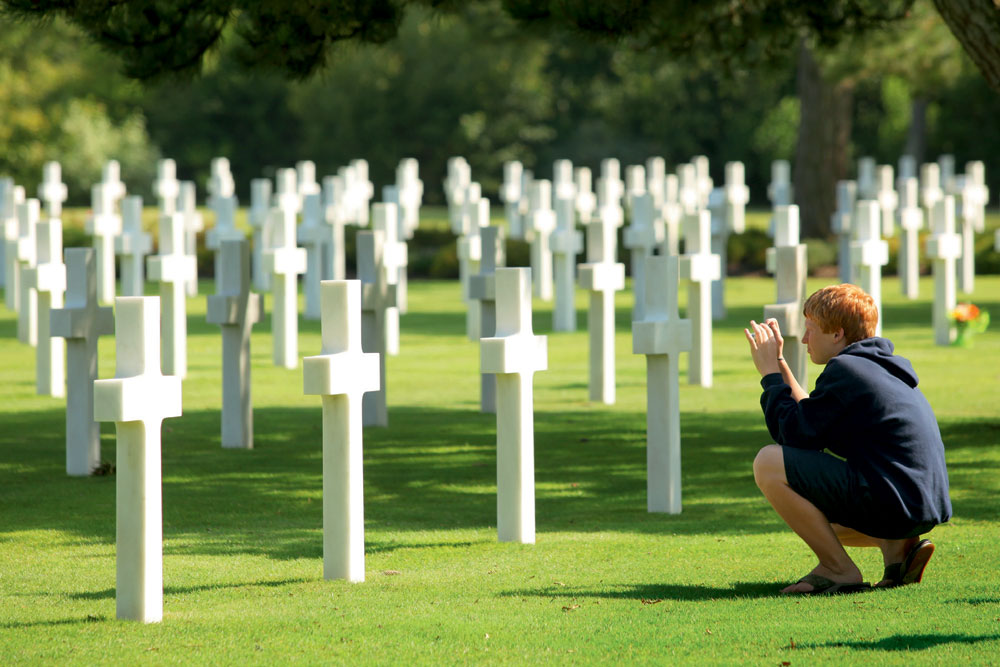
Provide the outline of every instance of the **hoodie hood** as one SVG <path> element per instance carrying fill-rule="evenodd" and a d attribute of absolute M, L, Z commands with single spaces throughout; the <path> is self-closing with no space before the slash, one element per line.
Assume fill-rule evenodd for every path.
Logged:
<path fill-rule="evenodd" d="M 894 355 L 894 346 L 890 340 L 879 337 L 871 337 L 851 344 L 844 348 L 837 356 L 861 357 L 879 365 L 885 369 L 895 377 L 912 387 L 917 387 L 918 379 L 912 365 L 908 359 Z"/>

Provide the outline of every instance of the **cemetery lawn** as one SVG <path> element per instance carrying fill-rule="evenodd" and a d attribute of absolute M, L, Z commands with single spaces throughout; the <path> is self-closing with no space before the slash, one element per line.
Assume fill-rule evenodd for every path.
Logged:
<path fill-rule="evenodd" d="M 366 582 L 354 584 L 322 580 L 320 399 L 302 394 L 302 373 L 273 367 L 268 317 L 256 328 L 252 344 L 256 447 L 252 452 L 220 449 L 220 328 L 205 323 L 205 297 L 214 287 L 203 281 L 199 298 L 189 300 L 189 376 L 184 383 L 184 415 L 163 425 L 164 621 L 148 626 L 115 619 L 115 477 L 67 478 L 64 472 L 64 402 L 34 395 L 34 351 L 16 341 L 13 313 L 0 311 L 0 663 L 318 663 L 615 662 L 764 664 L 995 662 L 1000 647 L 1000 321 L 969 349 L 933 345 L 930 278 L 923 277 L 917 302 L 904 301 L 895 278 L 884 281 L 886 334 L 913 363 L 939 420 L 947 450 L 955 518 L 930 534 L 938 548 L 921 585 L 832 598 L 782 597 L 777 591 L 813 568 L 814 558 L 771 510 L 754 485 L 750 464 L 759 447 L 770 442 L 759 407 L 759 379 L 748 356 L 741 328 L 774 299 L 774 282 L 765 278 L 728 279 L 728 318 L 715 324 L 714 389 L 688 386 L 682 357 L 683 512 L 677 516 L 645 512 L 645 361 L 631 354 L 630 296 L 617 295 L 618 404 L 609 407 L 587 403 L 586 294 L 577 291 L 579 332 L 551 334 L 551 304 L 535 302 L 535 332 L 549 334 L 549 370 L 535 375 L 537 544 L 497 543 L 495 524 L 495 417 L 478 413 L 478 346 L 466 340 L 458 282 L 410 282 L 410 312 L 402 317 L 402 355 L 388 359 L 389 429 L 365 429 Z M 978 277 L 971 300 L 1000 318 L 1000 276 Z M 300 356 L 320 353 L 319 322 L 301 321 Z M 882 562 L 874 550 L 851 549 L 868 580 L 880 579 Z M 100 378 L 114 376 L 114 338 L 100 340 Z M 115 461 L 114 428 L 103 424 L 102 459 Z M 832 281 L 811 278 L 810 291 Z M 810 387 L 819 368 L 810 366 Z"/>

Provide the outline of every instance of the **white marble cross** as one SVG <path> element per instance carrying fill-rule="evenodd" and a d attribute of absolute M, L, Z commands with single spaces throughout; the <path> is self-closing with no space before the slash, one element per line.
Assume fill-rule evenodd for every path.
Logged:
<path fill-rule="evenodd" d="M 857 284 L 872 297 L 879 312 L 875 335 L 880 337 L 883 323 L 881 300 L 881 268 L 888 263 L 888 245 L 880 236 L 881 228 L 879 219 L 880 209 L 877 202 L 862 200 L 857 203 L 855 225 L 855 240 L 851 245 L 853 271 L 860 277 Z"/>
<path fill-rule="evenodd" d="M 575 202 L 576 214 L 581 224 L 585 225 L 590 223 L 593 219 L 594 212 L 597 208 L 597 199 L 592 186 L 592 177 L 591 170 L 587 167 L 575 167 L 574 172 L 575 191 L 576 193 Z"/>
<path fill-rule="evenodd" d="M 867 156 L 859 158 L 857 170 L 857 193 L 859 200 L 864 200 L 877 201 L 877 196 L 878 192 L 876 178 L 876 163 L 873 157 Z"/>
<path fill-rule="evenodd" d="M 618 225 L 615 216 L 609 215 L 599 217 L 587 224 L 587 262 L 579 266 L 578 278 L 581 287 L 589 292 L 588 328 L 589 338 L 589 400 L 610 405 L 615 403 L 616 395 L 615 370 L 615 314 L 614 293 L 625 288 L 625 265 L 616 261 L 617 231 Z"/>
<path fill-rule="evenodd" d="M 799 214 L 798 205 L 775 207 L 776 228 L 775 246 L 767 250 L 768 266 L 774 272 L 777 291 L 776 303 L 764 306 L 764 321 L 773 318 L 777 320 L 784 341 L 783 354 L 792 373 L 801 386 L 807 386 L 808 356 L 806 347 L 802 345 L 801 340 L 805 332 L 802 310 L 806 297 L 806 282 L 808 270 L 806 245 L 800 243 Z"/>
<path fill-rule="evenodd" d="M 251 395 L 251 359 L 250 346 L 252 326 L 264 316 L 261 295 L 251 292 L 250 267 L 250 250 L 246 239 L 223 241 L 220 248 L 221 272 L 217 293 L 207 298 L 207 322 L 222 326 L 222 388 L 221 443 L 224 448 L 253 448 L 253 417 Z"/>
<path fill-rule="evenodd" d="M 193 257 L 197 257 L 197 234 L 204 230 L 204 222 L 202 214 L 197 208 L 197 195 L 196 186 L 193 181 L 181 181 L 180 192 L 177 205 L 177 213 L 181 215 L 184 233 L 184 253 Z M 197 261 L 194 274 L 186 285 L 186 295 L 195 297 L 198 293 L 198 284 Z"/>
<path fill-rule="evenodd" d="M 17 204 L 18 233 L 16 260 L 19 267 L 19 285 L 17 335 L 19 341 L 36 347 L 38 340 L 38 311 L 37 294 L 26 275 L 36 264 L 37 243 L 36 238 L 36 228 L 40 215 L 40 202 L 33 198 Z"/>
<path fill-rule="evenodd" d="M 526 543 L 535 543 L 533 373 L 547 369 L 547 341 L 545 336 L 535 336 L 532 331 L 531 290 L 530 268 L 502 268 L 496 270 L 496 336 L 481 339 L 481 371 L 496 374 L 497 390 L 497 519 L 499 540 Z"/>
<path fill-rule="evenodd" d="M 43 166 L 43 182 L 39 185 L 38 198 L 44 205 L 46 217 L 50 219 L 56 219 L 61 218 L 62 206 L 68 196 L 67 186 L 61 181 L 61 166 L 59 162 L 49 161 Z"/>
<path fill-rule="evenodd" d="M 186 340 L 187 336 L 186 287 L 196 275 L 196 258 L 185 253 L 185 227 L 183 213 L 176 213 L 172 215 L 161 215 L 159 222 L 159 242 L 158 255 L 147 257 L 147 272 L 151 281 L 160 283 L 160 302 L 162 306 L 161 332 L 162 342 L 162 368 L 164 374 L 185 378 L 187 369 Z"/>
<path fill-rule="evenodd" d="M 935 202 L 931 215 L 931 234 L 926 241 L 926 254 L 933 262 L 932 268 L 934 279 L 934 298 L 932 306 L 932 317 L 936 345 L 949 345 L 955 337 L 955 330 L 948 314 L 956 307 L 956 284 L 955 263 L 961 252 L 961 238 L 955 231 L 955 207 L 952 195 L 946 195 Z"/>
<path fill-rule="evenodd" d="M 529 239 L 531 246 L 531 273 L 533 277 L 533 295 L 547 301 L 553 299 L 553 279 L 552 256 L 550 244 L 550 237 L 556 227 L 556 214 L 552 208 L 551 185 L 550 181 L 542 179 L 533 181 L 530 197 L 531 201 L 531 208 L 529 226 Z"/>
<path fill-rule="evenodd" d="M 597 186 L 597 204 L 599 209 L 608 206 L 623 206 L 623 199 L 625 191 L 625 185 L 621 178 L 620 161 L 615 158 L 607 158 L 601 161 L 601 174 Z"/>
<path fill-rule="evenodd" d="M 367 161 L 363 159 L 353 159 L 350 164 L 354 168 L 355 178 L 353 185 L 356 189 L 356 195 L 357 213 L 356 222 L 358 226 L 365 227 L 369 226 L 370 216 L 370 203 L 374 195 L 374 185 L 369 179 L 369 165 Z"/>
<path fill-rule="evenodd" d="M 943 190 L 949 194 L 953 194 L 955 183 L 955 159 L 954 155 L 948 154 L 939 155 L 938 162 L 940 177 L 940 184 Z"/>
<path fill-rule="evenodd" d="M 481 252 L 480 272 L 470 278 L 470 296 L 480 303 L 480 337 L 491 337 L 495 335 L 496 325 L 495 290 L 495 270 L 505 265 L 505 245 L 503 227 L 487 226 L 480 230 Z M 480 410 L 484 413 L 496 413 L 496 382 L 494 374 L 481 372 L 481 393 Z"/>
<path fill-rule="evenodd" d="M 459 237 L 456 242 L 459 265 L 459 278 L 461 286 L 461 297 L 467 308 L 466 329 L 467 336 L 470 341 L 476 341 L 480 338 L 479 331 L 480 316 L 479 311 L 479 303 L 471 298 L 469 290 L 469 278 L 478 272 L 481 258 L 481 246 L 479 232 L 482 226 L 489 224 L 489 216 L 490 204 L 488 199 L 482 198 L 480 184 L 473 182 L 467 189 L 463 197 L 462 215 L 458 216 L 457 221 L 461 226 L 453 230 Z"/>
<path fill-rule="evenodd" d="M 13 179 L 4 176 L 0 181 L 0 283 L 5 289 L 5 304 L 8 310 L 17 311 L 17 281 L 16 274 L 17 270 L 16 259 L 10 259 L 11 255 L 16 257 L 16 240 L 18 232 L 18 226 L 16 214 L 16 201 L 24 201 L 24 190 L 22 186 L 15 186 Z M 19 199 L 15 200 L 15 193 L 19 193 Z"/>
<path fill-rule="evenodd" d="M 660 245 L 660 255 L 679 255 L 680 234 L 683 217 L 683 211 L 679 198 L 679 177 L 675 174 L 667 174 L 664 178 L 664 191 L 663 204 L 660 210 L 660 216 L 664 224 L 663 240 Z"/>
<path fill-rule="evenodd" d="M 556 213 L 556 229 L 552 234 L 550 240 L 553 257 L 553 269 L 555 288 L 555 299 L 553 317 L 553 331 L 576 331 L 575 291 L 576 279 L 575 273 L 577 254 L 583 250 L 582 232 L 576 229 L 575 214 L 575 191 L 574 196 L 569 198 L 559 198 L 555 199 Z"/>
<path fill-rule="evenodd" d="M 324 248 L 323 270 L 322 279 L 344 280 L 346 276 L 345 227 L 349 220 L 344 204 L 344 200 L 346 196 L 346 188 L 343 177 L 338 175 L 323 177 L 323 202 L 324 222 L 329 228 L 329 236 Z"/>
<path fill-rule="evenodd" d="M 36 390 L 39 395 L 59 397 L 65 396 L 65 340 L 51 335 L 51 309 L 61 308 L 66 287 L 66 268 L 62 261 L 62 222 L 57 218 L 50 217 L 44 221 L 36 223 L 36 265 L 24 271 L 23 280 L 36 292 L 37 308 Z"/>
<path fill-rule="evenodd" d="M 838 236 L 838 272 L 842 283 L 848 283 L 852 281 L 851 255 L 850 245 L 853 237 L 853 221 L 856 202 L 857 186 L 856 182 L 852 180 L 842 180 L 837 183 L 836 197 L 837 207 L 832 215 L 831 226 L 832 231 Z"/>
<path fill-rule="evenodd" d="M 207 205 L 209 209 L 214 211 L 216 206 L 216 201 L 220 198 L 226 198 L 235 196 L 235 183 L 231 173 L 229 160 L 224 157 L 216 157 L 211 160 L 210 167 L 210 177 L 206 184 L 206 188 L 208 195 Z"/>
<path fill-rule="evenodd" d="M 112 204 L 112 209 L 125 196 L 127 192 L 125 184 L 121 181 L 120 172 L 120 165 L 117 160 L 110 160 L 103 165 L 102 170 L 102 178 L 101 182 L 107 187 Z"/>
<path fill-rule="evenodd" d="M 881 209 L 880 216 L 882 223 L 882 235 L 887 238 L 894 235 L 894 224 L 899 203 L 898 195 L 895 189 L 893 167 L 889 165 L 879 165 L 876 170 L 877 190 L 877 200 Z"/>
<path fill-rule="evenodd" d="M 520 239 L 524 237 L 523 222 L 520 210 L 520 204 L 523 194 L 521 190 L 523 170 L 523 166 L 521 162 L 514 160 L 503 163 L 503 181 L 500 191 L 500 197 L 505 206 L 505 214 L 512 239 Z"/>
<path fill-rule="evenodd" d="M 141 196 L 132 195 L 124 198 L 121 205 L 123 226 L 121 234 L 115 238 L 115 253 L 120 256 L 121 276 L 121 289 L 124 296 L 144 296 L 145 276 L 144 268 L 145 258 L 152 250 L 152 242 L 151 235 L 143 231 L 142 218 L 143 201 Z"/>
<path fill-rule="evenodd" d="M 709 196 L 709 209 L 712 215 L 712 252 L 720 256 L 720 278 L 712 283 L 712 293 L 713 319 L 722 321 L 726 316 L 725 283 L 728 253 L 728 239 L 731 234 L 742 234 L 745 229 L 745 207 L 749 200 L 749 189 L 745 184 L 743 162 L 728 162 L 725 166 L 725 183 L 722 187 L 713 189 Z"/>
<path fill-rule="evenodd" d="M 115 296 L 115 237 L 121 233 L 122 221 L 116 210 L 115 188 L 113 183 L 99 183 L 92 186 L 92 213 L 85 225 L 85 230 L 92 235 L 96 256 L 98 276 L 98 298 L 101 303 L 111 303 Z"/>
<path fill-rule="evenodd" d="M 300 200 L 300 209 L 304 207 L 306 196 L 313 194 L 317 195 L 321 194 L 321 187 L 316 178 L 316 170 L 315 163 L 310 160 L 303 160 L 297 162 L 295 167 L 296 175 L 297 188 Z"/>
<path fill-rule="evenodd" d="M 897 189 L 900 190 L 902 189 L 901 185 L 905 179 L 917 177 L 917 169 L 915 156 L 905 154 L 900 156 L 898 163 L 897 176 Z"/>
<path fill-rule="evenodd" d="M 386 309 L 395 306 L 395 285 L 388 282 L 384 262 L 384 237 L 381 231 L 358 232 L 357 245 L 358 275 L 361 282 L 362 298 L 361 340 L 364 351 L 379 354 L 379 387 L 366 394 L 362 400 L 362 423 L 367 426 L 388 426 L 386 374 L 386 362 L 387 338 L 385 333 Z"/>
<path fill-rule="evenodd" d="M 685 252 L 680 261 L 681 277 L 689 281 L 688 304 L 688 314 L 693 326 L 693 339 L 692 350 L 689 356 L 689 383 L 711 388 L 713 382 L 712 335 L 712 300 L 711 283 L 719 278 L 721 272 L 719 255 L 711 253 L 710 238 L 711 215 L 708 210 L 703 209 L 695 214 L 685 216 Z"/>
<path fill-rule="evenodd" d="M 271 215 L 272 242 L 263 255 L 264 270 L 271 275 L 273 302 L 271 317 L 273 344 L 273 362 L 278 366 L 293 369 L 298 365 L 298 276 L 306 271 L 306 250 L 296 246 L 296 224 L 298 200 L 294 185 L 295 170 L 291 169 L 278 169 L 278 193 Z"/>
<path fill-rule="evenodd" d="M 399 163 L 396 170 L 396 186 L 398 193 L 398 202 L 400 209 L 400 224 L 404 232 L 401 236 L 402 239 L 411 239 L 419 225 L 423 193 L 423 183 L 419 178 L 419 162 L 414 158 L 402 158 Z M 400 311 L 405 313 L 405 307 Z"/>
<path fill-rule="evenodd" d="M 767 193 L 772 206 L 772 212 L 776 206 L 787 206 L 794 203 L 794 188 L 791 182 L 791 166 L 787 160 L 774 160 L 771 165 L 771 181 L 768 187 Z M 768 234 L 773 238 L 775 231 L 776 222 L 773 215 L 769 222 Z"/>
<path fill-rule="evenodd" d="M 408 307 L 408 277 L 407 273 L 408 261 L 408 250 L 406 240 L 412 237 L 413 231 L 407 229 L 404 218 L 405 210 L 400 202 L 401 192 L 396 185 L 388 185 L 383 187 L 383 202 L 395 206 L 397 210 L 395 227 L 396 231 L 387 236 L 387 251 L 393 256 L 387 260 L 390 264 L 397 261 L 401 263 L 396 270 L 390 272 L 390 277 L 395 280 L 397 287 L 397 314 L 405 314 Z M 389 354 L 398 354 L 398 335 L 395 343 L 390 340 Z M 394 243 L 396 250 L 388 250 Z M 398 324 L 395 328 L 398 333 Z"/>
<path fill-rule="evenodd" d="M 645 299 L 644 289 L 646 285 L 645 272 L 646 262 L 662 239 L 657 238 L 657 229 L 655 225 L 655 212 L 653 196 L 647 192 L 630 195 L 630 204 L 631 218 L 630 225 L 624 230 L 623 245 L 631 251 L 630 260 L 634 296 L 632 320 L 639 320 L 644 317 Z"/>
<path fill-rule="evenodd" d="M 98 368 L 98 336 L 114 333 L 115 323 L 112 308 L 98 306 L 95 252 L 88 248 L 70 248 L 65 250 L 67 292 L 64 308 L 51 310 L 51 334 L 66 339 L 67 364 L 66 371 L 66 472 L 72 476 L 88 476 L 100 463 L 100 429 L 94 418 L 94 403 L 93 390 Z"/>
<path fill-rule="evenodd" d="M 985 171 L 983 161 L 967 162 L 965 175 L 956 179 L 958 194 L 960 198 L 962 253 L 958 259 L 959 289 L 966 294 L 974 292 L 975 268 L 975 233 L 985 231 L 985 208 L 989 198 L 989 191 L 985 183 Z"/>
<path fill-rule="evenodd" d="M 398 355 L 400 348 L 400 309 L 399 304 L 402 300 L 401 295 L 404 291 L 406 269 L 408 262 L 408 251 L 406 242 L 400 238 L 398 221 L 399 207 L 393 203 L 379 203 L 373 205 L 373 229 L 383 231 L 383 263 L 387 282 L 395 286 L 396 296 L 396 305 L 386 308 L 385 315 L 386 353 L 393 356 Z"/>
<path fill-rule="evenodd" d="M 361 283 L 356 280 L 346 281 L 324 281 L 321 286 L 322 312 L 322 354 L 303 358 L 303 385 L 305 395 L 320 395 L 322 399 L 323 425 L 322 462 L 323 470 L 323 570 L 325 579 L 344 579 L 354 582 L 365 581 L 364 529 L 362 395 L 380 388 L 380 354 L 363 352 L 361 328 Z"/>
<path fill-rule="evenodd" d="M 236 227 L 235 217 L 238 203 L 235 195 L 226 196 L 218 195 L 213 197 L 213 209 L 215 213 L 215 225 L 206 232 L 206 247 L 213 251 L 214 259 L 214 269 L 216 288 L 218 290 L 221 277 L 221 245 L 224 241 L 241 240 L 246 238 L 244 232 Z"/>
<path fill-rule="evenodd" d="M 153 623 L 162 621 L 163 605 L 162 500 L 161 431 L 163 419 L 180 416 L 182 412 L 181 378 L 160 374 L 159 359 L 159 305 L 157 297 L 119 297 L 115 302 L 116 372 L 114 379 L 98 380 L 94 383 L 94 420 L 115 423 L 117 436 L 116 457 L 116 615 L 119 619 Z"/>
<path fill-rule="evenodd" d="M 925 210 L 926 214 L 929 218 L 937 202 L 943 197 L 944 193 L 941 186 L 940 171 L 938 164 L 933 162 L 922 164 L 920 171 L 920 190 L 921 204 Z"/>
<path fill-rule="evenodd" d="M 449 218 L 453 230 L 461 229 L 462 225 L 459 219 L 464 213 L 465 195 L 471 183 L 471 170 L 464 157 L 456 156 L 448 159 L 446 178 L 444 182 L 444 189 L 449 211 Z"/>
<path fill-rule="evenodd" d="M 263 178 L 256 178 L 251 180 L 251 203 L 248 213 L 248 220 L 252 230 L 253 245 L 252 252 L 252 269 L 253 283 L 256 290 L 263 291 L 270 289 L 270 275 L 264 271 L 262 257 L 264 252 L 268 247 L 271 237 L 269 225 L 271 219 L 270 215 L 272 187 L 271 179 Z"/>
<path fill-rule="evenodd" d="M 176 162 L 172 159 L 160 159 L 157 164 L 157 177 L 153 184 L 153 191 L 158 200 L 159 211 L 160 215 L 170 215 L 176 212 L 177 204 L 180 193 L 180 183 L 176 177 Z M 142 294 L 130 295 L 137 296 Z"/>
<path fill-rule="evenodd" d="M 321 194 L 317 192 L 308 192 L 302 196 L 302 222 L 297 229 L 297 242 L 305 247 L 307 259 L 304 282 L 305 304 L 304 318 L 317 321 L 321 317 L 320 288 L 323 270 L 322 265 L 323 251 L 330 229 L 324 220 Z"/>
<path fill-rule="evenodd" d="M 679 186 L 679 190 L 678 194 L 681 207 L 684 216 L 693 215 L 700 209 L 700 204 L 697 171 L 694 165 L 689 163 L 678 165 L 677 172 Z"/>
<path fill-rule="evenodd" d="M 919 202 L 919 188 L 918 181 L 914 176 L 898 181 L 901 204 L 898 211 L 901 234 L 898 261 L 898 273 L 900 277 L 901 290 L 903 295 L 910 299 L 917 299 L 919 290 L 918 232 L 923 228 L 923 211 Z"/>
<path fill-rule="evenodd" d="M 661 210 L 665 201 L 665 190 L 666 168 L 664 157 L 655 156 L 647 159 L 646 164 L 646 179 L 647 191 L 653 196 L 654 208 L 657 210 Z"/>
<path fill-rule="evenodd" d="M 632 214 L 631 206 L 635 198 L 647 193 L 647 189 L 645 169 L 644 165 L 628 165 L 625 170 L 625 190 L 624 199 L 626 206 L 626 212 L 630 217 Z"/>
<path fill-rule="evenodd" d="M 707 208 L 709 196 L 714 187 L 713 180 L 710 175 L 709 164 L 709 160 L 707 156 L 699 155 L 692 158 L 691 163 L 694 165 L 697 177 L 698 201 L 698 205 L 700 209 Z"/>
<path fill-rule="evenodd" d="M 680 259 L 676 256 L 652 257 L 647 267 L 646 308 L 644 318 L 632 323 L 633 337 L 633 353 L 646 355 L 647 379 L 647 511 L 679 514 L 682 508 L 680 415 L 679 398 L 679 353 L 692 351 L 692 324 L 690 319 L 680 319 L 678 312 L 679 270 Z"/>

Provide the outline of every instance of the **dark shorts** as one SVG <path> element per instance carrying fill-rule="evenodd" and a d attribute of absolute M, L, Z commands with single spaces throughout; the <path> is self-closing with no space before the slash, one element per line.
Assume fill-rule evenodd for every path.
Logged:
<path fill-rule="evenodd" d="M 872 537 L 887 539 L 903 539 L 920 535 L 930 530 L 934 524 L 917 524 L 898 517 L 886 516 L 882 506 L 873 495 L 867 481 L 844 460 L 825 452 L 782 446 L 786 478 L 791 488 L 815 505 L 830 522 L 845 526 Z"/>

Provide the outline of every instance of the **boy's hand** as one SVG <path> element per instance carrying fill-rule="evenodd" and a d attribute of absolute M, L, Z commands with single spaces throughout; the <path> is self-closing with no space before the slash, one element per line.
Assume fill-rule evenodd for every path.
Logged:
<path fill-rule="evenodd" d="M 763 376 L 781 371 L 778 360 L 782 343 L 776 320 L 772 325 L 759 324 L 751 319 L 750 328 L 744 330 L 749 344 L 753 361 L 759 373 Z"/>

